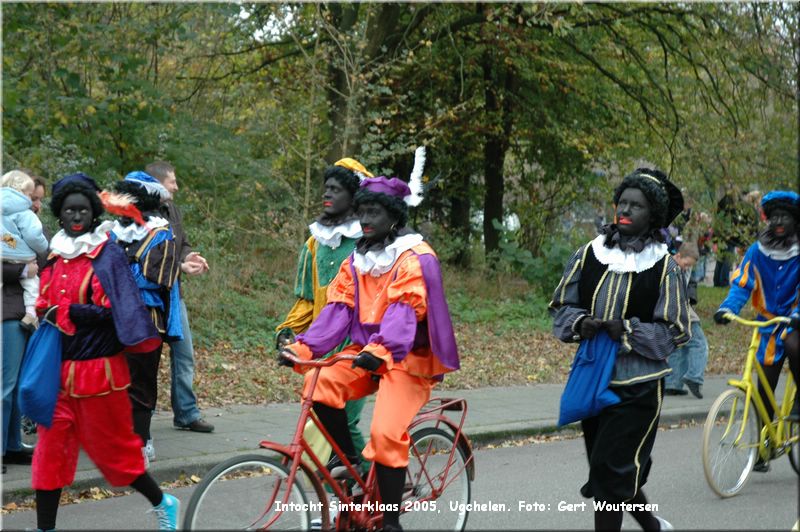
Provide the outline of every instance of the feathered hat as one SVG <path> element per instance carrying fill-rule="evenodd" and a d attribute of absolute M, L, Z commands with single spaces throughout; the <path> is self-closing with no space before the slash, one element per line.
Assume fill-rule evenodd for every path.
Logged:
<path fill-rule="evenodd" d="M 140 210 L 136 205 L 137 201 L 136 197 L 130 194 L 103 190 L 99 195 L 106 210 L 110 213 L 119 216 L 133 219 L 139 225 L 144 226 L 146 223 Z M 170 195 L 166 188 L 159 182 L 155 178 L 144 172 L 139 171 L 135 171 L 126 175 L 123 182 L 136 185 L 141 188 L 148 194 L 155 195 L 162 199 L 169 199 Z"/>
<path fill-rule="evenodd" d="M 408 183 L 395 177 L 391 178 L 383 177 L 384 176 L 364 179 L 361 184 L 361 188 L 376 193 L 382 193 L 402 199 L 406 205 L 413 207 L 419 205 L 423 199 L 423 191 L 422 178 L 424 167 L 426 150 L 424 146 L 416 148 L 414 165 Z"/>

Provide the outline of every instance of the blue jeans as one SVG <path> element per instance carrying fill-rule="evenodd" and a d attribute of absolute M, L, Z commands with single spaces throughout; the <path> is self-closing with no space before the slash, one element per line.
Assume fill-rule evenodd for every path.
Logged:
<path fill-rule="evenodd" d="M 693 321 L 691 325 L 692 338 L 687 344 L 675 350 L 667 359 L 669 365 L 673 371 L 665 379 L 665 389 L 682 390 L 685 382 L 692 382 L 702 385 L 704 381 L 704 373 L 708 356 L 708 344 L 699 322 Z"/>
<path fill-rule="evenodd" d="M 188 425 L 201 417 L 197 404 L 197 398 L 193 391 L 194 361 L 194 355 L 192 339 L 185 302 L 181 298 L 181 320 L 184 340 L 169 343 L 171 351 L 171 404 L 174 416 L 173 424 L 183 426 Z"/>
<path fill-rule="evenodd" d="M 19 320 L 7 320 L 2 322 L 2 455 L 5 456 L 7 450 L 16 451 L 21 450 L 21 415 L 17 403 L 17 387 L 20 370 L 28 337 L 27 333 L 21 326 Z"/>

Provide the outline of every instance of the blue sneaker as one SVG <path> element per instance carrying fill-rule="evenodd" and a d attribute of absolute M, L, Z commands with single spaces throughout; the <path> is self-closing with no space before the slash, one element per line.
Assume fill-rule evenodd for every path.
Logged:
<path fill-rule="evenodd" d="M 160 504 L 152 508 L 149 512 L 154 512 L 158 520 L 158 530 L 177 530 L 180 511 L 180 502 L 177 498 L 170 494 L 164 493 Z"/>

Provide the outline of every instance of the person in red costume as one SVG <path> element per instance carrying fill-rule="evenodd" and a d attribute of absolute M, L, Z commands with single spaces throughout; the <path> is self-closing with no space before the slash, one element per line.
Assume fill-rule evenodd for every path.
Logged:
<path fill-rule="evenodd" d="M 39 426 L 32 468 L 32 487 L 36 490 L 37 524 L 39 530 L 54 530 L 61 491 L 74 480 L 79 450 L 81 446 L 112 486 L 132 486 L 152 503 L 161 530 L 176 530 L 179 513 L 179 501 L 170 494 L 163 493 L 153 478 L 146 472 L 139 438 L 133 431 L 131 405 L 126 389 L 131 384 L 125 353 L 147 353 L 157 348 L 161 340 L 140 295 L 123 249 L 108 239 L 111 222 L 100 223 L 99 218 L 104 210 L 98 195 L 99 189 L 92 178 L 83 174 L 72 174 L 54 183 L 51 209 L 62 228 L 51 240 L 51 255 L 41 274 L 41 289 L 36 304 L 37 312 L 62 332 L 61 384 L 51 426 Z"/>
<path fill-rule="evenodd" d="M 344 408 L 346 402 L 377 393 L 369 440 L 362 457 L 376 463 L 377 481 L 382 502 L 389 509 L 384 512 L 384 530 L 400 530 L 399 510 L 408 462 L 410 439 L 406 428 L 421 407 L 428 401 L 433 386 L 447 373 L 459 369 L 459 357 L 443 289 L 438 259 L 423 237 L 407 228 L 407 202 L 413 195 L 408 185 L 401 179 L 378 177 L 363 180 L 353 200 L 363 232 L 353 253 L 343 262 L 337 275 L 328 287 L 326 305 L 307 331 L 299 335 L 284 351 L 306 360 L 323 356 L 349 336 L 351 342 L 340 352 L 358 356 L 353 362 L 344 361 L 322 369 L 313 395 L 314 412 L 351 462 L 357 464 L 361 459 L 355 452 Z M 280 355 L 279 362 L 286 363 L 287 359 Z"/>

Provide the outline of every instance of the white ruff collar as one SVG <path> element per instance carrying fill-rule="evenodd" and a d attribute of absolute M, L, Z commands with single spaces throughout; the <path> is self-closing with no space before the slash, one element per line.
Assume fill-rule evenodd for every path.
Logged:
<path fill-rule="evenodd" d="M 309 225 L 309 229 L 312 235 L 319 243 L 333 249 L 338 248 L 341 243 L 342 237 L 358 239 L 363 235 L 360 224 L 357 218 L 336 226 L 325 226 L 316 221 Z"/>
<path fill-rule="evenodd" d="M 800 254 L 800 246 L 797 242 L 787 249 L 783 250 L 779 250 L 763 246 L 759 240 L 758 245 L 759 251 L 760 251 L 771 259 L 781 261 L 788 260 L 797 256 Z"/>
<path fill-rule="evenodd" d="M 667 245 L 663 243 L 652 243 L 647 245 L 641 252 L 627 251 L 624 252 L 618 247 L 609 248 L 604 245 L 606 235 L 600 235 L 591 242 L 592 249 L 599 262 L 607 266 L 610 271 L 617 273 L 621 273 L 634 272 L 639 273 L 652 267 L 668 253 Z"/>
<path fill-rule="evenodd" d="M 126 226 L 121 225 L 118 220 L 114 220 L 114 224 L 112 231 L 119 240 L 125 242 L 135 242 L 141 240 L 147 236 L 151 230 L 168 225 L 168 221 L 160 217 L 151 217 L 147 222 L 145 226 L 141 226 L 135 223 L 132 223 Z"/>
<path fill-rule="evenodd" d="M 356 251 L 354 254 L 354 266 L 360 273 L 364 274 L 368 273 L 374 277 L 378 277 L 391 270 L 398 257 L 404 252 L 419 244 L 423 241 L 422 235 L 414 233 L 398 237 L 395 241 L 379 252 L 369 251 L 365 254 L 361 254 Z"/>
<path fill-rule="evenodd" d="M 112 229 L 114 222 L 108 220 L 101 223 L 94 231 L 85 233 L 77 237 L 69 237 L 63 229 L 54 235 L 50 243 L 51 251 L 56 254 L 67 259 L 71 259 L 83 254 L 90 252 L 98 246 L 108 240 L 108 232 Z"/>

